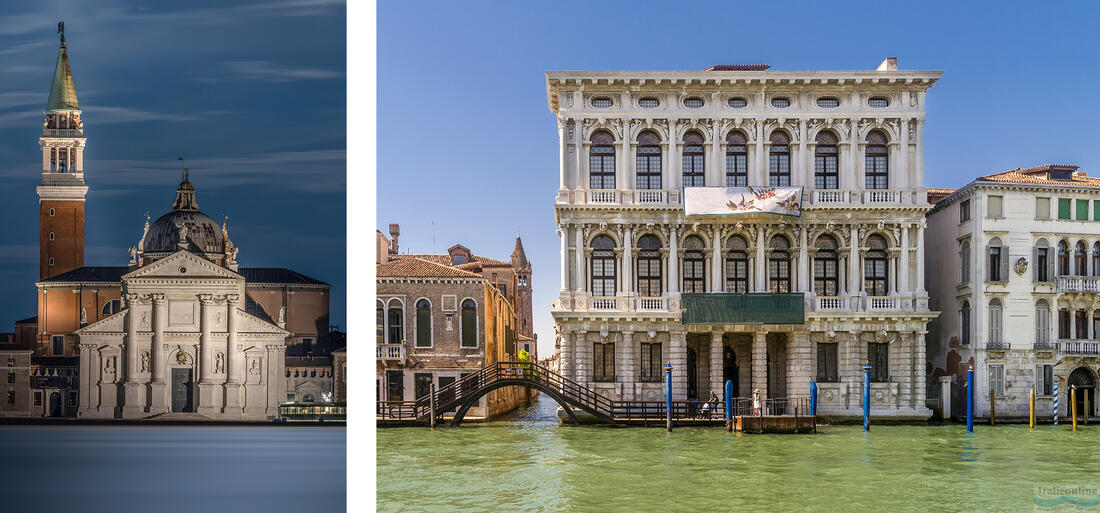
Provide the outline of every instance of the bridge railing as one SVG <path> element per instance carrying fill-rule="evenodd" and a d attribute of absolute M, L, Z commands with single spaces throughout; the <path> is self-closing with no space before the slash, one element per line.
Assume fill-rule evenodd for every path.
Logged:
<path fill-rule="evenodd" d="M 420 412 L 417 407 L 418 401 L 378 401 L 376 409 L 376 420 L 404 420 L 415 419 L 420 416 Z"/>

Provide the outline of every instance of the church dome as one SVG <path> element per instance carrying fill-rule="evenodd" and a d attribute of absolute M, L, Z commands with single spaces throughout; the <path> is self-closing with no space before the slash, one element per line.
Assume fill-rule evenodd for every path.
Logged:
<path fill-rule="evenodd" d="M 143 251 L 150 253 L 173 253 L 181 249 L 179 245 L 181 228 L 186 230 L 184 236 L 187 242 L 186 250 L 197 253 L 221 253 L 224 248 L 224 239 L 221 228 L 213 219 L 199 211 L 174 210 L 163 215 L 151 224 L 145 238 Z"/>
<path fill-rule="evenodd" d="M 142 253 L 173 253 L 182 249 L 195 253 L 221 253 L 225 251 L 225 234 L 214 220 L 198 210 L 194 186 L 189 182 L 186 168 L 183 181 L 179 184 L 172 211 L 161 216 L 150 226 L 144 237 L 141 249 Z M 186 248 L 179 247 L 181 239 L 186 241 Z"/>

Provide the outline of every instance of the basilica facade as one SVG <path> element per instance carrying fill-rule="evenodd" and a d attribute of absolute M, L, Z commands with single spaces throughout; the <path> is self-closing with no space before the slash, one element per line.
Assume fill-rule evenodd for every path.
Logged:
<path fill-rule="evenodd" d="M 748 397 L 755 389 L 768 398 L 808 397 L 812 381 L 819 389 L 819 415 L 854 416 L 862 412 L 864 363 L 871 364 L 870 406 L 875 415 L 926 419 L 925 325 L 938 314 L 929 309 L 923 265 L 925 214 L 930 209 L 924 188 L 923 139 L 926 94 L 942 73 L 897 70 L 895 58 L 870 71 L 772 71 L 765 65 L 715 66 L 699 72 L 547 72 L 548 105 L 557 118 L 561 179 L 554 207 L 561 247 L 561 289 L 553 308 L 562 374 L 614 400 L 664 400 L 664 363 L 672 364 L 673 399 L 706 399 L 712 390 L 721 397 L 726 380 L 733 382 L 735 396 Z M 734 211 L 738 195 L 791 193 L 782 215 L 769 211 Z M 733 195 L 728 209 L 695 216 L 684 209 L 694 193 Z"/>
<path fill-rule="evenodd" d="M 239 249 L 229 237 L 228 219 L 219 224 L 199 210 L 197 194 L 185 167 L 170 210 L 151 223 L 147 214 L 142 232 L 121 266 L 84 266 L 84 201 L 89 189 L 84 180 L 84 126 L 63 34 L 40 140 L 42 155 L 41 183 L 37 188 L 40 201 L 40 279 L 37 284 L 38 315 L 21 321 L 15 343 L 32 351 L 30 385 L 8 391 L 33 405 L 27 415 L 136 419 L 156 418 L 168 414 L 198 419 L 266 419 L 276 417 L 279 403 L 294 399 L 287 392 L 286 355 L 303 358 L 328 356 L 329 285 L 289 269 L 240 267 L 237 261 Z"/>

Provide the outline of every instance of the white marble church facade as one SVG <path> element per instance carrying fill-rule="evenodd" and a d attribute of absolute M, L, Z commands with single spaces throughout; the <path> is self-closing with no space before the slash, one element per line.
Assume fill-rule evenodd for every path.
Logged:
<path fill-rule="evenodd" d="M 80 393 L 79 417 L 137 419 L 170 412 L 194 412 L 207 417 L 231 419 L 260 419 L 276 417 L 279 400 L 285 398 L 284 357 L 286 330 L 245 312 L 242 303 L 245 292 L 245 278 L 191 252 L 182 250 L 122 276 L 125 307 L 120 312 L 77 330 L 80 342 Z"/>
<path fill-rule="evenodd" d="M 722 66 L 696 72 L 547 72 L 548 105 L 558 120 L 561 179 L 554 210 L 561 240 L 561 290 L 553 308 L 561 374 L 616 400 L 664 400 L 664 362 L 673 365 L 673 400 L 705 399 L 712 390 L 721 396 L 725 380 L 734 381 L 735 395 L 747 398 L 754 388 L 771 398 L 807 397 L 811 381 L 820 387 L 819 414 L 855 416 L 862 411 L 863 363 L 870 359 L 875 367 L 870 393 L 875 415 L 924 418 L 931 412 L 926 406 L 925 337 L 927 323 L 935 317 L 924 289 L 924 217 L 929 208 L 924 187 L 923 141 L 925 95 L 942 73 L 934 71 L 898 71 L 894 59 L 871 71 L 767 71 L 765 66 Z M 683 201 L 685 187 L 804 186 L 801 217 L 755 214 L 686 217 Z M 784 304 L 782 315 L 751 318 L 730 308 L 708 315 L 689 306 L 711 300 L 767 309 L 770 300 Z"/>

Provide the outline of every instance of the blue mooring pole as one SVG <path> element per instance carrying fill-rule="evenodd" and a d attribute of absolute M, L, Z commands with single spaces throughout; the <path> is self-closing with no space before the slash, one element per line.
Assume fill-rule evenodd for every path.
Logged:
<path fill-rule="evenodd" d="M 815 381 L 811 382 L 810 389 L 811 399 L 811 416 L 816 416 L 817 404 L 818 388 Z"/>
<path fill-rule="evenodd" d="M 869 431 L 870 421 L 870 376 L 871 366 L 868 361 L 863 365 L 864 373 L 864 383 L 863 404 L 864 408 L 863 417 L 863 425 L 865 431 Z"/>
<path fill-rule="evenodd" d="M 1053 424 L 1058 426 L 1059 420 L 1059 395 L 1060 397 L 1059 386 L 1056 379 L 1053 384 Z"/>
<path fill-rule="evenodd" d="M 969 366 L 967 373 L 967 432 L 973 432 L 974 408 L 974 375 L 973 366 Z"/>
<path fill-rule="evenodd" d="M 665 371 L 666 375 L 666 427 L 668 432 L 672 432 L 672 367 L 670 361 L 666 363 Z"/>
<path fill-rule="evenodd" d="M 734 400 L 733 395 L 733 385 L 732 380 L 727 380 L 724 388 L 726 421 L 727 431 L 732 431 L 732 424 L 733 408 L 732 401 Z"/>

